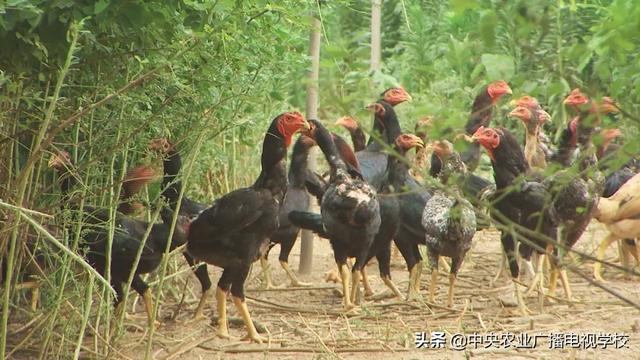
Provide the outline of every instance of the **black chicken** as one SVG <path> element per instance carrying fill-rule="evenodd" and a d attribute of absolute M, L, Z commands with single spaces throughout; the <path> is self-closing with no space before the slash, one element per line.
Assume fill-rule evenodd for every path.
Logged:
<path fill-rule="evenodd" d="M 162 184 L 162 194 L 168 202 L 169 207 L 175 212 L 177 208 L 179 197 L 182 190 L 182 182 L 177 177 L 182 167 L 181 157 L 174 145 L 164 138 L 160 138 L 151 141 L 148 147 L 152 150 L 163 155 L 163 168 L 164 174 Z M 194 271 L 201 285 L 201 298 L 194 314 L 194 318 L 198 319 L 203 316 L 204 307 L 212 285 L 207 269 L 207 265 L 204 263 L 197 266 Z M 193 201 L 183 194 L 180 204 L 178 215 L 179 216 L 178 223 L 182 226 L 184 226 L 206 209 L 206 205 Z M 182 254 L 191 268 L 195 265 L 195 261 L 191 255 L 186 251 Z M 165 213 L 165 217 L 169 216 Z"/>
<path fill-rule="evenodd" d="M 153 272 L 160 264 L 169 241 L 172 249 L 185 243 L 185 235 L 182 228 L 177 227 L 169 239 L 171 215 L 162 217 L 163 223 L 157 224 L 152 224 L 116 213 L 115 218 L 115 229 L 111 246 L 110 281 L 112 286 L 116 293 L 114 304 L 119 312 L 124 294 L 122 284 L 127 282 L 134 266 L 135 258 L 142 243 L 146 231 L 151 225 L 151 230 L 142 251 L 131 285 L 143 298 L 150 326 L 152 323 L 152 299 L 149 287 L 140 275 Z M 109 232 L 105 225 L 110 219 L 110 210 L 85 205 L 81 208 L 69 202 L 70 192 L 77 180 L 70 171 L 71 162 L 68 153 L 63 152 L 52 157 L 49 162 L 49 166 L 57 170 L 60 176 L 61 190 L 63 197 L 63 208 L 75 211 L 82 211 L 82 230 L 81 247 L 86 248 L 86 256 L 89 262 L 101 275 L 105 275 L 108 238 Z"/>
<path fill-rule="evenodd" d="M 528 178 L 529 167 L 519 144 L 514 136 L 507 130 L 503 128 L 496 129 L 480 127 L 472 137 L 484 147 L 492 161 L 496 186 L 496 191 L 492 198 L 492 205 L 491 214 L 495 221 L 501 225 L 501 240 L 503 248 L 508 260 L 519 310 L 524 314 L 529 313 L 517 283 L 519 276 L 519 266 L 516 256 L 516 250 L 523 259 L 529 261 L 534 250 L 543 255 L 548 244 L 541 239 L 531 237 L 517 230 L 510 231 L 510 222 L 515 223 L 530 230 L 539 232 L 555 240 L 557 230 L 548 213 L 546 201 L 548 197 L 545 186 Z M 506 217 L 508 221 L 504 221 L 502 217 Z M 516 241 L 520 242 L 516 249 Z"/>
<path fill-rule="evenodd" d="M 280 244 L 281 248 L 279 258 L 279 262 L 291 280 L 291 286 L 308 286 L 309 284 L 299 281 L 295 275 L 289 267 L 288 262 L 289 255 L 297 239 L 300 228 L 289 221 L 288 214 L 292 211 L 305 211 L 309 208 L 310 198 L 306 190 L 305 185 L 309 176 L 309 171 L 307 165 L 309 151 L 315 144 L 314 140 L 306 136 L 300 136 L 294 145 L 291 157 L 291 162 L 288 177 L 288 184 L 285 196 L 279 212 L 279 226 L 277 231 L 273 233 L 270 239 L 271 243 L 269 249 L 261 261 L 266 280 L 266 288 L 272 288 L 273 286 L 267 262 L 267 255 L 271 248 L 276 244 Z"/>
<path fill-rule="evenodd" d="M 303 212 L 292 212 L 289 216 L 292 222 L 302 227 L 315 231 L 320 235 L 329 239 L 334 251 L 334 257 L 339 270 L 343 286 L 344 306 L 346 311 L 350 310 L 355 307 L 354 303 L 361 278 L 361 271 L 369 258 L 370 248 L 374 242 L 374 238 L 379 231 L 381 222 L 380 207 L 376 191 L 362 179 L 349 174 L 347 167 L 341 158 L 332 136 L 318 120 L 310 120 L 311 128 L 307 135 L 315 140 L 323 152 L 330 167 L 330 180 L 322 198 L 320 219 L 315 214 Z M 349 270 L 347 266 L 347 257 L 355 257 L 356 261 L 352 269 L 353 283 L 349 292 Z"/>
<path fill-rule="evenodd" d="M 223 272 L 218 283 L 216 294 L 218 309 L 218 336 L 229 338 L 226 310 L 226 296 L 230 290 L 235 304 L 242 317 L 248 332 L 248 338 L 260 343 L 264 340 L 257 332 L 251 320 L 244 296 L 244 284 L 252 263 L 262 257 L 268 249 L 269 239 L 278 228 L 279 209 L 287 189 L 286 168 L 285 161 L 287 148 L 293 135 L 308 124 L 300 112 L 288 112 L 277 116 L 272 122 L 265 135 L 261 160 L 261 172 L 255 183 L 250 187 L 239 189 L 225 195 L 216 200 L 213 205 L 201 213 L 190 225 L 188 233 L 187 249 L 194 258 L 222 268 Z"/>
<path fill-rule="evenodd" d="M 577 150 L 577 128 L 579 117 L 574 117 L 567 125 L 561 133 L 557 148 L 551 157 L 551 161 L 565 167 L 571 166 Z"/>
<path fill-rule="evenodd" d="M 432 195 L 409 174 L 409 164 L 404 161 L 398 161 L 394 166 L 394 172 L 389 172 L 388 161 L 386 170 L 378 172 L 382 174 L 379 188 L 389 188 L 388 192 L 393 193 L 397 199 L 399 206 L 399 221 L 397 234 L 394 238 L 395 243 L 406 262 L 410 275 L 407 300 L 412 300 L 419 297 L 420 275 L 422 258 L 417 245 L 424 244 L 425 238 L 424 230 L 421 223 L 423 210 L 427 201 Z M 383 140 L 386 140 L 389 144 L 395 141 L 392 137 L 401 134 L 399 121 L 392 105 L 384 101 L 378 101 L 373 107 L 375 114 L 375 124 L 379 124 L 384 130 Z M 395 149 L 402 156 L 406 155 L 406 151 L 402 147 Z M 365 172 L 365 180 L 369 181 Z M 383 217 L 383 228 L 385 222 Z"/>
<path fill-rule="evenodd" d="M 577 132 L 577 142 L 579 149 L 579 155 L 577 161 L 577 172 L 573 169 L 562 170 L 547 178 L 543 183 L 551 196 L 551 213 L 559 231 L 559 240 L 563 246 L 559 250 L 559 259 L 561 260 L 567 250 L 571 249 L 583 233 L 591 220 L 597 207 L 598 201 L 604 189 L 604 176 L 597 168 L 596 148 L 591 141 L 596 126 L 600 125 L 600 115 L 612 111 L 608 104 L 597 104 L 587 97 L 578 89 L 574 89 L 568 97 L 564 100 L 564 104 L 572 107 L 578 111 Z M 562 267 L 558 269 L 552 269 L 549 282 L 549 295 L 554 296 L 558 275 L 560 276 L 567 298 L 571 299 L 572 295 L 566 272 Z"/>
<path fill-rule="evenodd" d="M 609 161 L 616 158 L 621 148 L 620 144 L 611 144 L 612 140 L 622 135 L 622 132 L 616 127 L 611 129 L 606 129 L 601 132 L 602 142 L 599 146 L 596 154 L 598 159 L 599 167 L 601 170 L 607 173 L 605 183 L 605 187 L 602 196 L 606 198 L 611 196 L 626 182 L 637 173 L 638 169 L 635 159 L 631 159 L 621 167 L 617 168 L 612 168 Z"/>
<path fill-rule="evenodd" d="M 453 307 L 453 296 L 456 277 L 466 254 L 471 247 L 471 242 L 476 230 L 476 218 L 474 209 L 470 202 L 463 198 L 461 194 L 457 189 L 457 184 L 465 176 L 466 168 L 458 153 L 454 151 L 452 144 L 446 141 L 436 141 L 433 145 L 433 151 L 440 160 L 443 166 L 439 175 L 442 184 L 448 187 L 451 192 L 436 191 L 427 202 L 422 215 L 422 224 L 425 230 L 429 261 L 431 269 L 430 299 L 433 303 L 438 273 L 438 262 L 440 256 L 446 256 L 451 258 L 448 300 L 448 306 Z"/>
<path fill-rule="evenodd" d="M 364 179 L 376 189 L 380 189 L 387 177 L 387 164 L 388 154 L 382 151 L 389 144 L 395 140 L 386 134 L 388 127 L 384 120 L 393 116 L 398 123 L 393 107 L 403 102 L 411 100 L 411 96 L 402 88 L 392 88 L 385 91 L 382 95 L 382 99 L 366 107 L 374 111 L 374 119 L 372 129 L 372 133 L 365 149 L 356 153 L 357 158 Z M 385 116 L 386 109 L 391 110 L 388 115 Z"/>
<path fill-rule="evenodd" d="M 488 127 L 493 117 L 496 103 L 506 94 L 512 94 L 512 90 L 505 81 L 500 80 L 483 87 L 475 98 L 473 103 L 471 112 L 465 126 L 465 133 L 472 136 L 480 126 Z M 461 158 L 467 167 L 468 172 L 474 172 L 479 163 L 480 157 L 480 149 L 478 144 L 473 143 L 461 154 Z M 430 173 L 431 177 L 437 177 L 442 165 L 439 159 L 436 155 L 432 155 Z"/>

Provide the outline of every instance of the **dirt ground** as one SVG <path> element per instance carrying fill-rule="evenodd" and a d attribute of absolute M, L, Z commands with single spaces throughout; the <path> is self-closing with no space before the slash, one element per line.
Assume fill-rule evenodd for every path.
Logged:
<path fill-rule="evenodd" d="M 473 247 L 460 271 L 454 309 L 445 308 L 447 285 L 446 273 L 441 276 L 435 305 L 422 302 L 399 303 L 392 298 L 365 301 L 358 313 L 346 317 L 341 311 L 340 284 L 324 283 L 324 273 L 335 267 L 330 246 L 326 240 L 316 240 L 314 247 L 313 275 L 299 277 L 303 281 L 312 282 L 314 287 L 309 289 L 285 288 L 268 291 L 258 291 L 261 281 L 259 266 L 255 266 L 247 285 L 248 303 L 253 319 L 265 328 L 271 344 L 251 344 L 241 339 L 246 333 L 242 323 L 230 324 L 231 341 L 215 337 L 215 322 L 204 320 L 193 322 L 191 318 L 198 301 L 199 291 L 195 278 L 189 281 L 189 291 L 181 310 L 174 320 L 166 320 L 178 308 L 177 304 L 163 301 L 159 316 L 164 322 L 157 330 L 154 341 L 154 359 L 252 359 L 258 356 L 262 358 L 306 359 L 327 358 L 360 359 L 390 357 L 404 359 L 517 358 L 640 359 L 640 312 L 575 274 L 569 274 L 575 300 L 572 304 L 560 301 L 545 302 L 541 309 L 535 293 L 525 299 L 532 313 L 527 318 L 517 314 L 515 308 L 506 306 L 512 286 L 506 273 L 492 285 L 501 258 L 498 232 L 489 230 L 477 233 Z M 586 336 L 590 333 L 604 334 L 615 333 L 629 335 L 629 343 L 620 349 L 602 347 L 609 337 L 602 337 L 599 349 L 549 349 L 548 338 L 553 332 Z M 463 351 L 452 350 L 448 343 L 444 349 L 415 348 L 415 332 L 444 332 L 447 339 L 457 333 L 465 334 L 467 338 L 477 332 L 483 341 L 476 348 L 470 345 Z M 138 321 L 129 321 L 128 332 L 118 347 L 122 357 L 139 358 L 145 348 L 144 316 Z M 626 279 L 621 271 L 609 268 L 605 273 L 606 284 L 633 301 L 640 300 L 639 280 Z M 542 335 L 535 349 L 518 349 L 495 345 L 489 347 L 491 333 L 501 337 L 508 333 L 518 336 L 523 332 Z M 590 254 L 605 234 L 600 224 L 594 224 L 577 245 L 578 249 Z M 407 289 L 408 275 L 399 257 L 394 262 L 392 277 L 403 292 Z M 275 284 L 288 285 L 289 281 L 277 262 L 278 247 L 269 255 Z M 368 272 L 374 290 L 379 293 L 389 292 L 379 278 L 376 265 L 369 265 Z M 297 269 L 300 248 L 297 243 L 289 262 Z M 586 262 L 578 265 L 582 273 L 591 276 L 592 263 Z M 425 269 L 422 278 L 422 292 L 425 297 L 430 273 Z M 215 316 L 215 299 L 210 297 L 207 317 Z M 220 269 L 209 267 L 214 283 L 219 278 Z M 230 299 L 228 305 L 230 317 L 239 317 Z M 615 260 L 617 252 L 614 245 L 608 253 L 608 260 Z M 563 297 L 564 293 L 559 285 L 557 296 Z M 137 313 L 144 314 L 139 305 Z"/>

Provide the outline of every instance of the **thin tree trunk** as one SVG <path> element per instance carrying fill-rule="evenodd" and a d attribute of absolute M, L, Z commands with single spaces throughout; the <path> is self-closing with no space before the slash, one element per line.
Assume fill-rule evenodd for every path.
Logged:
<path fill-rule="evenodd" d="M 371 71 L 379 71 L 381 67 L 381 0 L 372 0 L 371 17 Z"/>
<path fill-rule="evenodd" d="M 318 97 L 319 64 L 320 56 L 320 19 L 315 15 L 312 22 L 310 41 L 311 70 L 309 73 L 309 80 L 307 90 L 306 114 L 308 119 L 317 119 Z M 313 258 L 313 232 L 303 229 L 301 239 L 301 254 L 299 268 L 300 274 L 311 274 Z M 311 171 L 315 171 L 316 167 L 316 151 L 312 151 L 309 157 L 309 161 L 308 166 Z"/>

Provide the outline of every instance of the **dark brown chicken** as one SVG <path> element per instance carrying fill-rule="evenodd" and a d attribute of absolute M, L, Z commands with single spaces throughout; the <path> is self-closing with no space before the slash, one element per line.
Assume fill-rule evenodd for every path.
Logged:
<path fill-rule="evenodd" d="M 336 125 L 339 125 L 345 128 L 350 134 L 353 146 L 353 151 L 358 152 L 366 149 L 366 140 L 364 132 L 355 119 L 349 116 L 344 116 L 346 117 L 342 117 L 336 121 Z"/>
<path fill-rule="evenodd" d="M 70 192 L 76 182 L 76 178 L 71 172 L 71 161 L 68 153 L 63 152 L 52 157 L 49 162 L 49 167 L 56 169 L 60 176 L 60 181 L 63 198 L 63 208 L 79 215 L 82 226 L 81 230 L 81 248 L 86 249 L 86 257 L 91 265 L 101 274 L 105 274 L 106 269 L 110 268 L 110 282 L 116 293 L 114 304 L 120 312 L 124 293 L 122 283 L 126 283 L 133 271 L 132 288 L 142 296 L 150 325 L 153 325 L 151 293 L 148 286 L 140 275 L 154 271 L 160 264 L 164 253 L 167 248 L 172 249 L 185 243 L 185 235 L 182 228 L 177 227 L 171 237 L 171 215 L 162 216 L 163 223 L 153 224 L 125 216 L 119 213 L 115 214 L 115 228 L 111 245 L 111 262 L 107 261 L 108 246 L 110 234 L 108 228 L 104 226 L 111 218 L 110 210 L 84 204 L 81 209 L 77 204 L 70 201 Z M 142 249 L 141 256 L 136 265 L 136 256 L 144 241 L 146 232 L 150 226 L 151 230 Z M 135 181 L 145 181 L 145 176 L 137 176 Z M 135 187 L 142 187 L 137 183 Z"/>
<path fill-rule="evenodd" d="M 157 152 L 163 156 L 163 168 L 164 174 L 162 184 L 162 195 L 168 202 L 169 207 L 174 213 L 177 209 L 177 205 L 182 191 L 182 183 L 178 176 L 182 167 L 181 156 L 173 144 L 164 138 L 160 138 L 150 141 L 149 148 L 153 151 Z M 206 263 L 202 263 L 195 268 L 194 272 L 201 286 L 201 298 L 194 314 L 194 318 L 198 319 L 202 317 L 207 298 L 211 288 L 211 281 L 207 269 Z M 178 215 L 178 225 L 183 226 L 191 221 L 207 208 L 207 206 L 192 200 L 183 194 L 180 203 Z M 196 264 L 192 256 L 185 251 L 183 255 L 188 264 L 192 267 Z M 165 213 L 165 217 L 169 216 Z"/>

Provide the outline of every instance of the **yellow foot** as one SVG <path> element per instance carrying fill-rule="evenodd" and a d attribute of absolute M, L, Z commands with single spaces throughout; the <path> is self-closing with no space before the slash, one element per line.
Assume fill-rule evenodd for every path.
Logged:
<path fill-rule="evenodd" d="M 414 301 L 422 301 L 423 299 L 422 295 L 417 290 L 416 292 L 414 288 L 410 288 L 409 293 L 408 291 L 407 299 L 405 299 L 409 302 Z"/>
<path fill-rule="evenodd" d="M 196 323 L 205 320 L 207 317 L 202 313 L 204 312 L 198 312 L 200 313 L 195 313 L 193 317 L 193 318 L 186 322 L 191 323 Z"/>
<path fill-rule="evenodd" d="M 163 326 L 163 323 L 157 320 L 154 320 L 153 324 L 151 325 L 155 328 L 153 329 L 161 328 L 159 327 Z"/>
<path fill-rule="evenodd" d="M 221 338 L 225 339 L 229 339 L 230 337 L 229 332 L 228 334 L 228 329 L 223 329 L 219 328 L 216 332 L 216 335 Z"/>
<path fill-rule="evenodd" d="M 524 305 L 523 305 L 518 308 L 517 313 L 523 316 L 527 316 L 532 314 L 532 312 Z"/>
<path fill-rule="evenodd" d="M 349 304 L 344 304 L 343 309 L 344 312 L 347 313 L 351 312 L 355 312 L 358 307 L 358 306 L 352 303 L 347 303 Z"/>
<path fill-rule="evenodd" d="M 242 337 L 242 341 L 246 341 L 248 340 L 256 343 L 261 344 L 268 341 L 267 338 L 263 337 L 256 333 L 257 334 L 249 334 L 243 338 Z"/>
<path fill-rule="evenodd" d="M 341 279 L 339 274 L 337 270 L 333 269 L 334 270 L 327 271 L 324 276 L 324 280 L 325 282 L 342 283 L 342 279 Z"/>
<path fill-rule="evenodd" d="M 593 275 L 595 280 L 601 282 L 606 282 L 606 280 L 602 278 L 601 273 L 599 272 L 594 271 L 594 273 Z"/>
<path fill-rule="evenodd" d="M 293 280 L 290 284 L 290 287 L 309 287 L 313 285 L 312 283 L 302 282 L 298 280 L 294 281 Z"/>
<path fill-rule="evenodd" d="M 266 282 L 268 283 L 263 282 L 260 288 L 263 290 L 269 290 L 279 288 L 276 286 L 271 282 Z"/>

